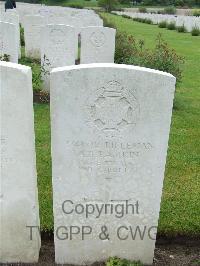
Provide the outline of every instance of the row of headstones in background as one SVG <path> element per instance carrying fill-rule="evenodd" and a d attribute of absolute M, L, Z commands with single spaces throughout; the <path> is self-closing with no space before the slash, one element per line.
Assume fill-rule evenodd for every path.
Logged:
<path fill-rule="evenodd" d="M 47 25 L 42 29 L 41 36 L 42 36 L 41 43 L 41 64 L 43 79 L 43 89 L 49 92 L 49 74 L 52 69 L 58 67 L 66 66 L 75 64 L 77 49 L 78 51 L 78 36 L 74 27 L 63 25 Z M 111 28 L 101 27 L 89 27 L 81 29 L 81 39 L 80 62 L 81 64 L 98 63 L 114 63 L 115 43 L 115 38 L 116 30 Z"/>
<path fill-rule="evenodd" d="M 190 16 L 172 15 L 153 14 L 145 13 L 127 12 L 117 11 L 112 12 L 115 13 L 119 15 L 124 15 L 128 16 L 132 18 L 137 18 L 150 19 L 153 23 L 154 24 L 159 24 L 160 22 L 167 21 L 165 22 L 170 23 L 172 22 L 176 24 L 176 26 L 185 26 L 188 32 L 191 32 L 194 27 L 196 27 L 200 29 L 200 17 Z"/>
<path fill-rule="evenodd" d="M 158 71 L 139 67 L 110 64 L 92 64 L 86 65 L 72 66 L 54 69 L 51 74 L 51 115 L 53 183 L 55 255 L 57 264 L 90 264 L 97 261 L 105 260 L 111 256 L 115 256 L 132 260 L 139 260 L 144 263 L 152 264 L 155 244 L 156 228 L 158 222 L 165 166 L 175 86 L 175 79 L 172 75 Z M 4 62 L 0 62 L 1 118 L 1 195 L 0 199 L 1 207 L 1 231 L 0 262 L 37 262 L 40 246 L 40 238 L 37 230 L 33 230 L 32 242 L 30 239 L 30 231 L 27 226 L 39 227 L 34 137 L 33 120 L 33 100 L 31 82 L 31 69 L 27 67 Z M 69 199 L 74 205 L 98 204 L 111 204 L 114 211 L 117 204 L 128 204 L 133 206 L 138 202 L 138 211 L 130 211 L 120 218 L 116 218 L 115 213 L 105 214 L 95 219 L 97 213 L 86 218 L 85 214 L 64 213 L 63 203 Z M 134 240 L 127 236 L 130 225 L 134 230 L 138 225 L 144 234 L 142 241 L 138 233 Z M 109 234 L 109 241 L 101 239 L 102 226 L 106 226 Z M 84 239 L 81 233 L 82 226 L 90 226 L 92 232 L 86 228 Z M 75 229 L 72 239 L 69 234 L 70 225 Z M 124 229 L 117 236 L 117 230 L 121 225 Z M 68 204 L 66 212 L 70 212 Z"/>
<path fill-rule="evenodd" d="M 20 42 L 20 33 L 19 20 L 26 30 L 27 34 L 33 36 L 33 44 L 28 37 L 26 41 L 28 45 L 33 52 L 33 54 L 36 54 L 36 58 L 40 59 L 40 54 L 37 52 L 39 48 L 40 42 L 41 41 L 37 41 L 39 37 L 37 31 L 39 31 L 38 25 L 40 22 L 40 27 L 49 24 L 63 24 L 67 25 L 74 26 L 77 34 L 80 34 L 81 27 L 96 26 L 103 26 L 103 22 L 95 12 L 91 10 L 82 10 L 70 8 L 56 7 L 50 7 L 38 5 L 25 4 L 17 3 L 17 9 L 8 10 L 5 12 L 1 12 L 0 21 L 12 23 L 16 26 L 16 32 L 19 45 L 19 59 L 21 55 Z M 39 15 L 35 17 L 31 16 L 27 18 L 26 14 Z M 29 31 L 29 26 L 35 28 L 32 33 L 30 29 Z M 33 48 L 31 47 L 35 47 L 35 52 Z"/>
<path fill-rule="evenodd" d="M 0 117 L 1 148 L 0 157 L 1 170 L 0 183 L 0 235 L 0 263 L 22 262 L 26 263 L 38 261 L 40 246 L 40 239 L 39 228 L 40 224 L 39 217 L 39 209 L 37 193 L 37 181 L 36 166 L 35 145 L 33 107 L 32 76 L 30 67 L 4 62 L 0 62 L 0 92 L 1 96 L 0 101 L 1 110 Z M 32 231 L 32 242 L 30 239 L 31 235 L 29 226 L 36 226 Z"/>
<path fill-rule="evenodd" d="M 9 51 L 9 55 L 11 56 L 11 62 L 17 63 L 19 58 L 21 57 L 20 37 L 19 16 L 14 12 L 5 12 L 0 15 L 0 20 L 11 23 L 15 26 L 15 33 L 9 34 L 11 26 L 7 24 L 2 24 L 2 31 L 0 36 L 1 38 L 1 50 L 3 54 L 3 45 L 5 49 Z M 26 42 L 25 48 L 26 56 L 32 58 L 40 58 L 41 56 L 40 50 L 41 42 L 41 29 L 46 25 L 44 17 L 40 16 L 25 16 L 25 44 Z M 78 28 L 78 33 L 76 27 L 74 27 L 75 33 L 75 38 L 71 41 L 77 45 L 76 50 L 78 54 L 78 43 L 76 42 L 78 39 L 78 34 L 82 30 Z M 18 46 L 18 57 L 12 55 L 14 51 L 15 53 L 16 42 Z M 102 32 L 102 37 L 100 42 L 104 41 L 104 35 Z M 13 39 L 8 43 L 5 39 L 9 38 L 9 40 Z M 93 43 L 99 40 L 94 40 L 95 36 L 93 36 Z M 112 62 L 112 60 L 106 61 L 103 60 L 102 62 Z M 87 59 L 82 59 L 82 61 L 87 61 Z M 12 50 L 12 54 L 10 55 L 10 50 Z M 6 27 L 10 27 L 7 31 Z M 101 44 L 96 43 L 100 46 Z M 112 39 L 113 34 L 111 34 Z M 15 37 L 12 35 L 16 35 Z M 99 62 L 98 60 L 95 62 Z M 4 35 L 5 32 L 5 37 Z"/>
<path fill-rule="evenodd" d="M 27 57 L 32 58 L 41 59 L 43 73 L 44 87 L 49 92 L 49 73 L 52 68 L 57 67 L 74 64 L 78 51 L 78 34 L 81 33 L 81 63 L 110 63 L 114 62 L 115 40 L 115 30 L 110 28 L 105 28 L 101 26 L 83 28 L 79 28 L 77 33 L 77 28 L 63 25 L 46 25 L 45 17 L 38 15 L 24 16 L 24 27 L 25 49 L 25 53 Z M 20 52 L 20 39 L 19 16 L 14 12 L 4 12 L 1 17 L 3 21 L 12 21 L 16 28 L 14 34 L 9 34 L 9 30 L 3 30 L 5 37 L 0 39 L 5 43 L 0 46 L 6 48 L 1 52 L 10 55 L 10 61 L 17 63 L 18 61 L 18 57 L 14 57 L 12 53 L 16 53 L 16 42 Z M 2 24 L 2 28 L 5 27 L 14 28 L 7 24 Z M 2 40 L 9 38 L 9 42 Z M 19 51 L 19 57 L 21 55 Z"/>
<path fill-rule="evenodd" d="M 44 16 L 36 15 L 28 15 L 24 17 L 24 21 L 23 25 L 24 27 L 25 41 L 25 46 L 26 56 L 36 58 L 40 58 L 40 45 L 41 47 L 40 33 L 41 29 L 46 25 L 47 25 L 47 22 Z M 52 21 L 48 21 L 48 24 L 61 24 L 64 25 L 73 26 L 75 30 L 75 32 L 77 36 L 80 34 L 83 27 L 94 26 L 103 26 L 102 20 L 98 18 L 99 23 L 94 23 L 86 26 L 83 22 L 79 21 L 78 25 L 77 25 L 71 21 L 66 21 L 64 20 L 59 22 L 56 20 Z M 86 17 L 81 18 L 84 20 L 85 18 Z"/>
<path fill-rule="evenodd" d="M 46 23 L 51 24 L 64 24 L 76 27 L 78 34 L 81 27 L 96 26 L 102 26 L 103 24 L 103 20 L 99 18 L 99 16 L 92 11 L 90 10 L 75 10 L 65 9 L 65 10 L 60 13 L 61 12 L 50 12 L 50 11 L 47 13 L 43 12 L 39 12 L 40 14 L 41 15 L 45 17 Z"/>
<path fill-rule="evenodd" d="M 9 60 L 9 61 L 14 63 L 18 63 L 18 57 L 19 49 L 17 33 L 16 26 L 13 24 L 5 22 L 1 22 L 0 20 L 0 60 Z M 7 55 L 10 58 L 6 58 Z"/>
<path fill-rule="evenodd" d="M 20 17 L 20 21 L 23 26 L 24 26 L 24 19 L 26 15 L 40 15 L 44 17 L 45 19 L 45 23 L 48 24 L 64 24 L 76 27 L 78 31 L 79 27 L 97 26 L 102 26 L 103 24 L 103 20 L 99 18 L 99 17 L 93 10 L 81 9 L 68 8 L 64 7 L 45 6 L 37 5 L 36 7 L 33 5 L 23 5 L 17 4 L 17 12 L 19 13 Z"/>
<path fill-rule="evenodd" d="M 85 27 L 90 26 L 99 26 L 99 19 L 97 15 L 91 10 L 79 9 L 81 10 L 65 7 L 47 6 L 36 4 L 31 4 L 17 3 L 17 11 L 20 16 L 20 21 L 23 25 L 23 20 L 25 15 L 36 15 L 36 14 L 40 15 L 45 16 L 46 23 L 59 24 L 59 23 L 64 24 L 70 24 L 68 25 L 79 27 L 80 25 Z M 129 12 L 115 12 L 121 15 L 125 14 L 131 17 L 148 18 L 152 20 L 155 25 L 162 21 L 175 22 L 177 26 L 181 26 L 184 24 L 188 31 L 190 32 L 195 26 L 200 28 L 200 18 L 192 16 L 171 15 L 153 14 L 149 14 Z"/>
<path fill-rule="evenodd" d="M 78 36 L 75 31 L 74 27 L 63 25 L 47 25 L 42 29 L 41 34 L 41 65 L 43 85 L 43 90 L 50 91 L 50 73 L 53 68 L 58 67 L 69 65 L 75 65 L 76 56 L 78 49 Z"/>
<path fill-rule="evenodd" d="M 39 16 L 25 16 L 24 21 L 24 31 L 25 49 L 25 53 L 26 57 L 38 59 L 40 59 L 41 55 L 40 49 L 41 45 L 41 30 L 45 25 L 45 18 L 41 16 L 37 15 Z"/>

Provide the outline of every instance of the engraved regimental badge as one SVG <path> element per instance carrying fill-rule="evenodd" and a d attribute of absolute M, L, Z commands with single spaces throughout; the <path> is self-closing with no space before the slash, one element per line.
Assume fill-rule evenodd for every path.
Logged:
<path fill-rule="evenodd" d="M 88 122 L 94 126 L 98 131 L 104 134 L 109 137 L 113 137 L 125 130 L 136 125 L 137 120 L 139 112 L 139 105 L 135 96 L 133 92 L 130 91 L 125 88 L 117 81 L 110 81 L 104 86 L 98 90 L 98 95 L 95 95 L 95 98 L 91 96 L 87 105 L 89 120 Z"/>

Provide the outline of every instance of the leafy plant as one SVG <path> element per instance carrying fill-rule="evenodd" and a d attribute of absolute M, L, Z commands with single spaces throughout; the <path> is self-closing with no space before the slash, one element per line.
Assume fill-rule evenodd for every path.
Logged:
<path fill-rule="evenodd" d="M 44 53 L 43 62 L 41 66 L 41 76 L 50 76 L 50 71 L 48 70 L 46 70 L 51 68 L 51 64 L 50 61 Z M 46 65 L 47 67 L 48 68 L 45 67 Z"/>
<path fill-rule="evenodd" d="M 25 46 L 24 33 L 24 29 L 20 23 L 20 40 L 21 46 Z"/>
<path fill-rule="evenodd" d="M 167 29 L 170 30 L 175 30 L 176 29 L 176 25 L 175 22 L 171 22 L 167 24 Z"/>
<path fill-rule="evenodd" d="M 200 34 L 200 29 L 196 26 L 194 27 L 193 27 L 191 32 L 192 36 L 199 36 Z"/>
<path fill-rule="evenodd" d="M 123 64 L 136 65 L 163 71 L 170 73 L 176 77 L 179 82 L 182 76 L 182 66 L 184 62 L 183 58 L 176 54 L 175 50 L 169 48 L 167 43 L 163 40 L 160 34 L 158 35 L 156 40 L 155 47 L 151 50 L 145 48 L 144 40 L 135 40 L 133 36 L 127 36 L 126 33 L 120 33 L 118 32 L 116 36 L 116 43 L 115 62 L 119 64 Z"/>
<path fill-rule="evenodd" d="M 36 91 L 40 91 L 41 89 L 42 84 L 41 75 L 41 70 L 40 61 L 35 59 L 33 59 L 27 58 L 23 56 L 22 57 L 19 62 L 20 64 L 25 65 L 26 65 L 32 68 L 32 76 L 33 90 Z"/>
<path fill-rule="evenodd" d="M 184 27 L 184 23 L 182 26 L 177 26 L 176 28 L 177 32 L 182 32 L 183 33 L 187 32 L 187 30 L 185 26 Z"/>
<path fill-rule="evenodd" d="M 83 5 L 79 3 L 70 3 L 68 6 L 72 8 L 83 9 Z"/>
<path fill-rule="evenodd" d="M 200 17 L 200 9 L 197 9 L 193 11 L 193 16 L 195 16 Z"/>
<path fill-rule="evenodd" d="M 145 19 L 145 23 L 149 24 L 153 24 L 152 20 L 150 19 Z"/>
<path fill-rule="evenodd" d="M 117 31 L 116 38 L 115 58 L 115 63 L 121 64 L 125 64 L 128 62 L 129 58 L 135 54 L 133 43 L 133 37 L 131 36 L 127 36 L 126 33 Z"/>
<path fill-rule="evenodd" d="M 176 14 L 176 8 L 172 6 L 170 7 L 168 7 L 164 8 L 164 14 Z"/>
<path fill-rule="evenodd" d="M 185 6 L 184 0 L 175 0 L 174 5 L 180 7 L 184 7 L 184 4 Z"/>
<path fill-rule="evenodd" d="M 140 7 L 139 10 L 140 13 L 147 13 L 147 9 L 144 7 Z"/>
<path fill-rule="evenodd" d="M 143 18 L 132 18 L 133 21 L 135 21 L 148 24 L 152 24 L 153 23 L 151 19 Z"/>
<path fill-rule="evenodd" d="M 143 264 L 138 261 L 139 262 L 132 262 L 128 260 L 124 259 L 120 259 L 116 257 L 111 257 L 113 258 L 108 258 L 110 259 L 106 262 L 106 266 L 143 266 Z"/>
<path fill-rule="evenodd" d="M 131 19 L 131 17 L 127 15 L 123 14 L 122 13 L 122 17 L 127 19 Z"/>
<path fill-rule="evenodd" d="M 0 56 L 0 61 L 4 61 L 9 62 L 10 60 L 10 55 L 6 54 L 4 54 Z"/>
<path fill-rule="evenodd" d="M 159 28 L 166 28 L 167 26 L 167 22 L 165 21 L 161 21 L 158 25 Z"/>
<path fill-rule="evenodd" d="M 130 2 L 129 0 L 119 0 L 119 3 L 122 5 L 129 6 Z"/>
<path fill-rule="evenodd" d="M 115 10 L 118 4 L 118 0 L 99 0 L 98 3 L 99 6 L 104 8 L 106 12 L 111 12 L 111 11 Z"/>

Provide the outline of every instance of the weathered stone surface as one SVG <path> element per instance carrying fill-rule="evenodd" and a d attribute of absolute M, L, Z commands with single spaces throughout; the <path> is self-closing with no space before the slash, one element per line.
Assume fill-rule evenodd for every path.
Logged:
<path fill-rule="evenodd" d="M 1 59 L 5 58 L 5 56 L 7 56 L 9 57 L 9 61 L 14 63 L 18 63 L 18 47 L 17 38 L 16 29 L 15 25 L 10 23 L 4 22 L 0 22 L 0 55 Z"/>
<path fill-rule="evenodd" d="M 74 27 L 63 25 L 47 25 L 42 29 L 41 34 L 41 64 L 43 72 L 43 89 L 49 91 L 49 78 L 50 72 L 53 68 L 58 67 L 70 65 L 75 65 L 76 52 L 78 48 L 78 35 L 77 35 Z"/>
<path fill-rule="evenodd" d="M 20 30 L 19 19 L 19 15 L 13 12 L 14 13 L 8 12 L 2 12 L 4 13 L 0 14 L 0 21 L 7 22 L 15 25 L 16 29 L 16 36 L 18 47 L 18 58 L 21 58 L 21 52 L 20 35 Z"/>
<path fill-rule="evenodd" d="M 81 59 L 80 59 L 82 64 L 95 63 L 113 63 L 114 61 L 115 45 L 115 38 L 116 30 L 111 28 L 103 27 L 95 27 L 91 26 L 93 27 L 82 28 L 81 31 Z"/>
<path fill-rule="evenodd" d="M 28 15 L 24 17 L 24 28 L 25 48 L 25 53 L 27 57 L 31 58 L 40 59 L 41 55 L 41 49 L 40 51 L 41 45 L 41 29 L 45 24 L 45 18 L 41 16 L 37 15 Z"/>
<path fill-rule="evenodd" d="M 132 66 L 109 64 L 92 64 L 88 65 L 73 66 L 54 69 L 51 74 L 51 107 L 53 182 L 54 202 L 55 254 L 57 263 L 80 264 L 88 264 L 106 259 L 111 256 L 116 256 L 132 260 L 140 260 L 144 263 L 151 264 L 153 260 L 155 242 L 156 228 L 158 222 L 170 126 L 175 85 L 175 79 L 172 75 L 154 70 Z M 106 225 L 110 240 L 101 240 L 101 232 Z M 135 240 L 132 239 L 137 225 L 143 236 L 142 241 L 137 231 Z M 100 210 L 103 205 L 102 214 L 98 215 L 97 205 Z M 79 226 L 71 228 L 74 234 L 70 237 L 70 226 Z M 87 216 L 84 208 L 88 208 L 88 218 Z M 82 235 L 82 229 L 89 234 Z M 75 205 L 80 203 L 84 206 L 78 205 L 75 212 Z M 131 206 L 125 211 L 126 204 Z M 106 213 L 105 204 L 109 204 Z M 124 215 L 120 215 L 124 207 Z M 80 233 L 76 233 L 80 228 Z"/>
<path fill-rule="evenodd" d="M 37 262 L 40 248 L 40 238 L 38 229 L 39 225 L 39 216 L 38 209 L 37 188 L 36 165 L 35 152 L 34 133 L 33 110 L 32 82 L 31 77 L 31 69 L 28 67 L 5 62 L 0 62 L 0 91 L 1 95 L 0 102 L 1 109 L 0 118 L 1 148 L 0 159 L 1 164 L 0 183 L 0 210 L 1 215 L 0 224 L 0 263 Z M 30 229 L 26 226 L 38 226 L 33 231 L 32 240 L 30 240 Z"/>

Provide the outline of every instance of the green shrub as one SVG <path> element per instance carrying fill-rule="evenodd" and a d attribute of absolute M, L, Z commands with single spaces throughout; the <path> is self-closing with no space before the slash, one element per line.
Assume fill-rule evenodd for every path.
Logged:
<path fill-rule="evenodd" d="M 167 26 L 167 22 L 165 21 L 161 21 L 158 25 L 159 28 L 166 28 Z"/>
<path fill-rule="evenodd" d="M 42 82 L 41 75 L 42 75 L 41 71 L 41 67 L 40 60 L 27 58 L 23 56 L 22 57 L 19 61 L 20 64 L 28 66 L 32 68 L 32 76 L 33 90 L 36 91 L 40 91 L 42 86 Z"/>
<path fill-rule="evenodd" d="M 185 3 L 184 4 L 184 0 L 175 0 L 175 3 L 174 1 L 175 6 L 182 7 L 184 7 Z"/>
<path fill-rule="evenodd" d="M 132 45 L 133 45 L 133 42 L 132 37 L 127 36 L 127 34 L 126 33 L 118 32 L 117 30 L 116 39 L 115 57 L 115 63 L 122 64 L 126 64 L 126 63 L 133 54 L 134 49 Z"/>
<path fill-rule="evenodd" d="M 125 32 L 121 32 L 117 30 L 116 37 L 115 59 L 115 63 L 121 64 L 125 64 L 136 65 L 163 71 L 170 73 L 176 77 L 179 82 L 182 76 L 182 68 L 184 61 L 182 57 L 176 54 L 175 50 L 168 47 L 168 45 L 162 38 L 161 33 L 157 36 L 155 45 L 153 49 L 145 49 L 145 45 L 143 40 L 136 40 L 133 36 L 129 35 Z M 104 26 L 116 28 L 116 26 L 104 17 Z"/>
<path fill-rule="evenodd" d="M 21 25 L 20 23 L 20 40 L 21 46 L 25 46 L 24 35 L 24 29 Z"/>
<path fill-rule="evenodd" d="M 110 259 L 106 262 L 106 266 L 142 266 L 144 265 L 139 262 L 132 262 L 125 259 L 120 259 L 116 257 L 112 257 L 114 258 L 108 258 Z"/>
<path fill-rule="evenodd" d="M 193 11 L 193 16 L 195 16 L 199 17 L 200 15 L 200 9 L 196 10 Z"/>
<path fill-rule="evenodd" d="M 82 5 L 78 3 L 72 3 L 68 5 L 68 6 L 72 8 L 83 9 L 83 5 Z"/>
<path fill-rule="evenodd" d="M 175 30 L 176 28 L 175 22 L 171 22 L 167 24 L 167 29 L 170 30 Z"/>
<path fill-rule="evenodd" d="M 147 13 L 147 9 L 145 7 L 141 7 L 138 9 L 140 13 Z"/>
<path fill-rule="evenodd" d="M 130 4 L 130 0 L 119 0 L 119 3 L 123 5 L 127 5 L 126 6 Z"/>
<path fill-rule="evenodd" d="M 141 18 L 132 18 L 133 21 L 135 21 L 148 24 L 152 24 L 153 23 L 151 19 Z"/>
<path fill-rule="evenodd" d="M 194 27 L 193 27 L 191 32 L 192 36 L 199 36 L 200 34 L 200 29 L 196 26 Z"/>
<path fill-rule="evenodd" d="M 144 18 L 140 18 L 140 22 L 143 23 L 145 23 L 145 19 Z"/>
<path fill-rule="evenodd" d="M 127 15 L 123 14 L 122 13 L 122 17 L 127 19 L 131 19 L 131 17 Z"/>
<path fill-rule="evenodd" d="M 98 0 L 98 4 L 99 6 L 104 8 L 106 12 L 110 12 L 116 9 L 118 4 L 118 0 Z"/>
<path fill-rule="evenodd" d="M 172 5 L 171 7 L 168 7 L 164 8 L 164 14 L 176 14 L 176 7 L 175 9 Z"/>
<path fill-rule="evenodd" d="M 142 18 L 133 18 L 133 20 L 138 22 L 142 22 Z"/>
<path fill-rule="evenodd" d="M 182 26 L 177 26 L 176 28 L 177 32 L 182 32 L 183 33 L 187 32 L 187 30 L 185 26 L 184 27 L 184 23 Z"/>
<path fill-rule="evenodd" d="M 115 24 L 113 24 L 109 19 L 108 21 L 105 17 L 103 20 L 104 24 L 103 22 L 104 27 L 107 27 L 117 29 Z M 101 18 L 101 15 L 100 16 Z"/>
<path fill-rule="evenodd" d="M 4 61 L 9 62 L 10 60 L 10 55 L 6 54 L 2 54 L 4 55 L 0 55 L 0 61 Z"/>
<path fill-rule="evenodd" d="M 178 56 L 174 50 L 169 48 L 167 42 L 166 44 L 159 33 L 158 37 L 157 37 L 155 46 L 152 50 L 148 49 L 145 49 L 144 42 L 143 40 L 135 40 L 133 36 L 127 36 L 126 33 L 117 33 L 116 40 L 115 63 L 122 64 L 136 65 L 163 71 L 170 73 L 176 77 L 179 82 L 182 76 L 182 65 L 184 61 L 182 57 Z"/>
<path fill-rule="evenodd" d="M 145 23 L 149 24 L 153 24 L 152 20 L 150 19 L 145 19 Z"/>

